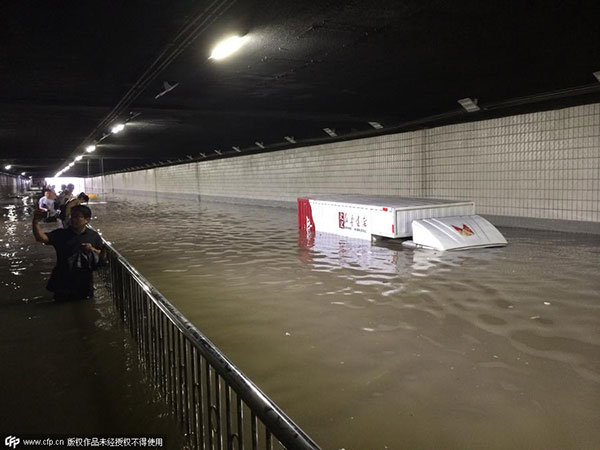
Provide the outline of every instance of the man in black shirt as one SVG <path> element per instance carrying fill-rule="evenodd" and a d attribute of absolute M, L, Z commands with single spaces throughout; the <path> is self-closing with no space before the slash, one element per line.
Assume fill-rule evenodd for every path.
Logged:
<path fill-rule="evenodd" d="M 103 256 L 103 247 L 102 240 L 97 232 L 87 227 L 91 217 L 91 210 L 87 206 L 79 205 L 71 208 L 71 216 L 68 229 L 57 229 L 47 233 L 42 230 L 39 222 L 41 218 L 39 213 L 34 214 L 32 226 L 36 241 L 53 246 L 57 254 L 57 263 L 46 288 L 53 292 L 56 300 L 82 299 L 93 296 L 93 272 L 98 266 Z"/>

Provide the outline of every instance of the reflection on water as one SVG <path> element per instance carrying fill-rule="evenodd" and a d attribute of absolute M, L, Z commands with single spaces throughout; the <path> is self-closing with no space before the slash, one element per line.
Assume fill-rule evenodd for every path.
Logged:
<path fill-rule="evenodd" d="M 44 435 L 79 436 L 162 436 L 171 448 L 182 448 L 177 427 L 165 415 L 168 410 L 150 390 L 139 369 L 136 354 L 111 306 L 111 300 L 103 289 L 97 290 L 95 300 L 55 303 L 44 287 L 55 261 L 55 250 L 35 242 L 32 235 L 30 210 L 25 199 L 0 200 L 0 436 Z M 57 224 L 42 224 L 48 232 Z"/>
<path fill-rule="evenodd" d="M 298 234 L 295 210 L 173 201 L 154 203 L 142 200 L 114 202 L 94 208 L 96 226 L 169 299 L 326 449 L 443 448 L 599 448 L 600 442 L 600 280 L 598 273 L 599 237 L 503 228 L 509 243 L 508 247 L 445 253 L 403 249 L 395 240 L 372 243 L 335 236 Z"/>

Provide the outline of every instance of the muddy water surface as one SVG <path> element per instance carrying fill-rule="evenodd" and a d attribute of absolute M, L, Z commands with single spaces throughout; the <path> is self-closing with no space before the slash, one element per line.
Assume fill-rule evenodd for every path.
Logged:
<path fill-rule="evenodd" d="M 135 348 L 112 308 L 110 299 L 104 289 L 98 289 L 94 300 L 55 303 L 44 287 L 55 261 L 54 249 L 35 242 L 32 235 L 29 209 L 23 199 L 0 199 L 0 440 L 9 435 L 20 438 L 53 439 L 114 437 L 119 438 L 136 437 L 163 438 L 164 448 L 181 449 L 183 445 L 178 427 L 169 416 L 168 410 L 148 385 L 139 367 Z M 49 232 L 56 224 L 45 224 L 44 228 Z"/>
<path fill-rule="evenodd" d="M 596 236 L 502 228 L 510 244 L 504 248 L 445 253 L 404 249 L 395 242 L 365 243 L 334 236 L 308 237 L 297 232 L 295 210 L 223 204 L 139 199 L 94 206 L 95 226 L 168 298 L 325 449 L 431 449 L 600 448 L 600 239 Z"/>

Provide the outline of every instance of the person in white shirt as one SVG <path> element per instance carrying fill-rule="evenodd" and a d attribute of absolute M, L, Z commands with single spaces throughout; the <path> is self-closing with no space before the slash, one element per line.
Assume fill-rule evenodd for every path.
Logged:
<path fill-rule="evenodd" d="M 56 198 L 56 193 L 51 190 L 46 191 L 44 197 L 40 198 L 38 205 L 40 211 L 46 212 L 48 218 L 56 216 L 56 211 L 54 206 L 54 202 Z"/>

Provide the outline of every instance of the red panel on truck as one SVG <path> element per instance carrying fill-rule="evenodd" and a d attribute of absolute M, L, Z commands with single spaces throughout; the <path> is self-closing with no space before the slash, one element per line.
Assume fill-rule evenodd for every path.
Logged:
<path fill-rule="evenodd" d="M 314 231 L 315 229 L 310 202 L 308 198 L 297 198 L 298 208 L 298 225 L 300 230 L 305 230 Z"/>

